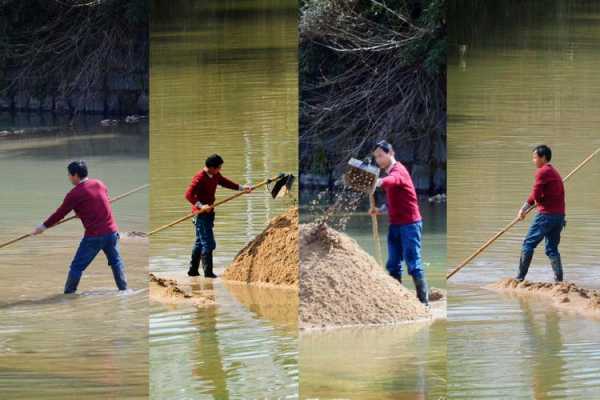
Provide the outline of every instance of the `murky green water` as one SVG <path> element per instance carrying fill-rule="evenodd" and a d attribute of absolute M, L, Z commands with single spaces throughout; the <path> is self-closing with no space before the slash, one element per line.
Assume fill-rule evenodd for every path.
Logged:
<path fill-rule="evenodd" d="M 147 287 L 147 242 L 141 239 L 122 239 L 121 246 L 131 291 L 119 294 L 114 286 L 111 272 L 101 254 L 85 272 L 78 295 L 62 296 L 63 287 L 68 268 L 83 232 L 80 222 L 74 221 L 0 250 L 0 397 L 14 399 L 51 399 L 146 398 L 148 394 L 147 330 L 148 322 Z M 86 118 L 75 128 L 61 128 L 55 132 L 35 135 L 24 133 L 8 138 L 0 138 L 0 243 L 29 231 L 57 208 L 71 186 L 67 179 L 66 164 L 73 159 L 86 159 L 92 176 L 102 179 L 109 187 L 114 196 L 148 182 L 147 125 L 100 127 L 98 118 Z M 140 192 L 114 205 L 114 212 L 122 232 L 147 230 L 148 192 Z M 34 116 L 19 115 L 15 120 L 4 113 L 0 118 L 0 129 L 28 129 L 34 127 L 62 126 L 60 121 L 42 120 Z"/>
<path fill-rule="evenodd" d="M 598 104 L 600 100 L 600 80 L 597 75 L 600 58 L 600 8 L 596 2 L 582 1 L 559 2 L 528 2 L 517 5 L 505 4 L 501 13 L 483 6 L 473 9 L 467 21 L 464 13 L 450 8 L 452 56 L 449 67 L 448 98 L 449 120 L 449 168 L 448 239 L 450 264 L 454 266 L 513 218 L 530 190 L 535 170 L 530 160 L 534 144 L 545 143 L 554 149 L 554 164 L 564 176 L 600 144 Z M 518 225 L 449 283 L 449 398 L 558 398 L 581 399 L 595 398 L 600 388 L 600 326 L 598 322 L 557 312 L 544 302 L 520 300 L 479 289 L 483 285 L 515 274 L 522 240 L 531 218 Z M 566 279 L 584 287 L 600 288 L 600 248 L 597 244 L 600 220 L 596 217 L 600 211 L 600 158 L 575 175 L 566 186 L 568 223 L 560 247 L 564 262 Z M 550 281 L 552 273 L 542 247 L 537 250 L 528 279 Z M 465 56 L 458 57 L 458 44 L 468 45 Z"/>
<path fill-rule="evenodd" d="M 256 1 L 227 3 L 211 1 L 202 3 L 180 2 L 157 5 L 153 11 L 151 58 L 151 166 L 152 170 L 151 225 L 157 227 L 188 213 L 191 205 L 184 199 L 184 192 L 193 175 L 204 166 L 205 157 L 218 152 L 224 159 L 223 174 L 239 182 L 258 182 L 282 172 L 296 173 L 298 161 L 297 140 L 298 101 L 297 82 L 297 3 L 288 1 Z M 272 398 L 297 397 L 297 332 L 295 328 L 297 315 L 297 292 L 283 291 L 270 295 L 265 288 L 243 295 L 217 281 L 215 285 L 218 308 L 200 310 L 189 307 L 170 308 L 159 304 L 153 306 L 150 326 L 151 398 Z M 289 201 L 271 199 L 266 191 L 259 190 L 218 208 L 215 226 L 217 245 L 215 256 L 216 273 L 220 274 L 242 247 L 266 227 L 266 222 L 291 206 Z M 194 238 L 194 230 L 190 221 L 151 238 L 151 270 L 180 278 L 185 273 Z M 217 199 L 234 193 L 222 188 L 217 191 Z M 279 311 L 273 315 L 263 310 L 272 308 L 275 303 Z"/>

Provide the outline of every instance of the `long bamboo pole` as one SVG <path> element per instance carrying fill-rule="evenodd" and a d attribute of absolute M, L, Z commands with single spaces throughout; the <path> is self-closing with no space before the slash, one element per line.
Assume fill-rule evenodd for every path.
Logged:
<path fill-rule="evenodd" d="M 150 186 L 149 184 L 145 184 L 113 198 L 109 200 L 111 204 L 142 190 Z M 31 236 L 34 236 L 30 233 L 20 236 L 7 242 L 0 244 L 0 249 L 1 249 Z M 74 215 L 61 220 L 51 227 L 52 228 L 56 226 L 72 220 L 78 218 L 76 215 Z"/>
<path fill-rule="evenodd" d="M 494 235 L 473 253 L 463 261 L 449 273 L 446 275 L 446 279 L 449 279 L 453 276 L 489 247 L 493 243 L 521 220 L 517 217 L 507 225 Z M 563 178 L 563 182 L 565 182 L 596 156 L 596 155 L 600 153 L 600 147 L 586 158 L 574 169 L 567 175 Z M 525 216 L 536 207 L 532 206 L 525 211 Z"/>
<path fill-rule="evenodd" d="M 157 228 L 147 233 L 147 236 L 151 236 L 187 220 L 188 220 L 201 213 L 202 212 L 192 212 L 176 220 L 164 225 Z M 240 191 L 240 192 L 214 203 L 212 208 L 219 206 L 232 200 L 245 194 L 247 192 Z M 282 174 L 263 181 L 253 186 L 253 191 L 258 188 L 283 178 L 285 176 Z"/>

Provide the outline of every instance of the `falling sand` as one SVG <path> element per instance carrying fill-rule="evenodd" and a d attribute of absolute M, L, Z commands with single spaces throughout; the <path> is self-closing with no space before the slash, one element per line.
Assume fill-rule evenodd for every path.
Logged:
<path fill-rule="evenodd" d="M 273 285 L 281 287 L 298 287 L 298 271 L 299 259 L 298 236 L 298 208 L 293 208 L 271 220 L 267 228 L 241 250 L 223 274 L 223 279 L 256 284 Z"/>
<path fill-rule="evenodd" d="M 350 237 L 323 224 L 300 225 L 301 268 L 300 273 L 300 325 L 302 329 L 315 329 L 347 326 L 388 324 L 432 319 L 432 313 L 417 300 L 414 294 L 388 275 L 386 271 Z"/>
<path fill-rule="evenodd" d="M 552 283 L 534 282 L 526 281 L 520 282 L 512 278 L 506 278 L 494 284 L 486 286 L 487 289 L 493 290 L 498 292 L 516 294 L 521 296 L 534 297 L 551 301 L 552 305 L 561 310 L 576 313 L 589 318 L 600 318 L 600 291 L 580 288 L 573 283 L 564 282 L 560 283 Z"/>

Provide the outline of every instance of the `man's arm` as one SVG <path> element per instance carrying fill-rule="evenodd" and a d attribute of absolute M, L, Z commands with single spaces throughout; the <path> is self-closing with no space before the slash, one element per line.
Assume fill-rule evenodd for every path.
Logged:
<path fill-rule="evenodd" d="M 199 185 L 201 181 L 201 177 L 200 172 L 193 177 L 193 178 L 185 193 L 186 198 L 191 204 L 195 205 L 198 201 L 198 197 L 196 194 L 196 189 L 198 185 Z"/>
<path fill-rule="evenodd" d="M 241 185 L 230 180 L 219 174 L 219 179 L 218 184 L 223 187 L 233 190 L 244 191 L 248 192 L 251 191 L 251 186 Z"/>
<path fill-rule="evenodd" d="M 545 181 L 544 175 L 540 172 L 536 174 L 534 184 L 531 192 L 527 199 L 520 209 L 519 209 L 517 217 L 521 220 L 523 220 L 528 210 L 534 206 L 537 203 L 541 202 L 543 195 L 543 189 Z"/>
<path fill-rule="evenodd" d="M 32 233 L 35 235 L 39 234 L 43 232 L 47 229 L 53 226 L 65 217 L 68 213 L 72 211 L 74 207 L 73 199 L 70 193 L 66 195 L 66 196 L 61 205 L 53 214 L 46 219 L 42 224 L 38 225 Z"/>

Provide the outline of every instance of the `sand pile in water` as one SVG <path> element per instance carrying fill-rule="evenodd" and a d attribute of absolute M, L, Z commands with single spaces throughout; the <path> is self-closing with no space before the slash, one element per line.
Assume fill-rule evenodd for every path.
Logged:
<path fill-rule="evenodd" d="M 266 229 L 244 247 L 234 259 L 233 263 L 228 267 L 222 276 L 224 279 L 252 283 L 268 284 L 292 287 L 298 287 L 298 270 L 299 260 L 298 237 L 298 208 L 292 208 L 285 213 L 271 220 Z"/>
<path fill-rule="evenodd" d="M 404 287 L 388 275 L 386 271 L 350 237 L 323 225 L 309 224 L 300 226 L 301 267 L 300 272 L 300 326 L 306 329 L 358 325 L 385 324 L 419 320 L 431 318 L 431 312 L 417 300 L 415 294 Z"/>
<path fill-rule="evenodd" d="M 574 283 L 565 282 L 559 283 L 551 283 L 526 281 L 520 282 L 512 278 L 506 278 L 494 284 L 485 287 L 489 289 L 500 292 L 514 293 L 519 295 L 550 299 L 555 307 L 567 311 L 575 312 L 590 317 L 600 317 L 600 291 L 581 288 L 577 287 Z"/>
<path fill-rule="evenodd" d="M 149 276 L 150 280 L 149 285 L 149 294 L 150 300 L 167 304 L 186 304 L 195 305 L 201 307 L 211 306 L 215 305 L 215 297 L 213 292 L 205 290 L 199 293 L 192 293 L 191 290 L 187 290 L 174 279 L 162 278 L 150 273 Z"/>

